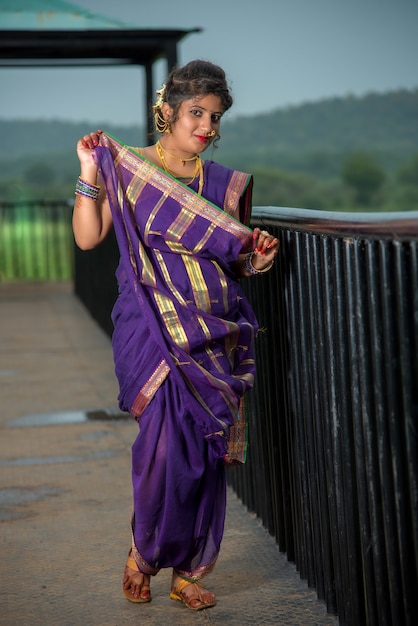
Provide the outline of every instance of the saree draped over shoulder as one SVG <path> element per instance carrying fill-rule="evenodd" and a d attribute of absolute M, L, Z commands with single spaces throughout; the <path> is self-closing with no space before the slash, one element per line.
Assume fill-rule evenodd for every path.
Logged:
<path fill-rule="evenodd" d="M 130 412 L 139 422 L 139 434 L 132 448 L 134 508 L 132 521 L 133 555 L 141 571 L 155 575 L 161 567 L 174 567 L 185 575 L 198 578 L 211 571 L 218 555 L 224 527 L 226 490 L 223 456 L 227 453 L 241 462 L 245 460 L 246 432 L 242 398 L 253 384 L 254 370 L 253 340 L 257 331 L 256 318 L 231 268 L 239 254 L 250 249 L 253 232 L 245 225 L 249 220 L 252 180 L 248 174 L 235 171 L 210 161 L 204 163 L 203 197 L 155 166 L 138 153 L 103 133 L 93 154 L 108 196 L 120 252 L 120 262 L 117 272 L 119 295 L 112 313 L 114 328 L 112 340 L 116 373 L 120 387 L 119 402 L 121 409 Z"/>

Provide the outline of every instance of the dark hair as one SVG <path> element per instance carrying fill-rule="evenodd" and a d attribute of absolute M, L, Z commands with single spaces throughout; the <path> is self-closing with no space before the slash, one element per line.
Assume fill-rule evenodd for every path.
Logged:
<path fill-rule="evenodd" d="M 167 78 L 164 99 L 170 106 L 173 110 L 172 122 L 176 120 L 180 106 L 183 101 L 212 94 L 220 97 L 224 113 L 232 106 L 233 100 L 227 82 L 224 70 L 220 67 L 208 61 L 202 60 L 194 60 L 182 67 L 173 69 Z"/>

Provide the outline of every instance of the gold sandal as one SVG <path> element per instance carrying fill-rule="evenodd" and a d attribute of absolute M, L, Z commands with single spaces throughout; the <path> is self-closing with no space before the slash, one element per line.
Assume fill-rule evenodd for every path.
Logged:
<path fill-rule="evenodd" d="M 140 572 L 130 550 L 128 557 L 125 568 L 122 590 L 125 597 L 130 601 L 136 603 L 146 603 L 151 601 L 150 586 L 145 584 L 145 575 Z M 137 597 L 132 594 L 132 583 L 125 589 L 125 585 L 131 577 L 126 571 L 127 567 L 143 575 L 143 583 L 141 588 L 140 595 Z"/>
<path fill-rule="evenodd" d="M 216 605 L 216 601 L 215 599 L 211 602 L 205 602 L 202 597 L 202 591 L 208 591 L 199 580 L 194 582 L 183 578 L 180 578 L 176 585 L 171 588 L 170 597 L 171 599 L 183 602 L 186 607 L 192 610 L 202 610 Z M 197 593 L 192 597 L 188 598 L 186 594 L 182 593 L 184 589 L 190 585 L 194 586 Z M 196 602 L 200 602 L 197 606 L 192 604 L 192 602 Z"/>

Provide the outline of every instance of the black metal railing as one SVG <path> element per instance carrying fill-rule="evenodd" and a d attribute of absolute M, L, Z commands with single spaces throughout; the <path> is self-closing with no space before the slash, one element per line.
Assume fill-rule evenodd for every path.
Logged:
<path fill-rule="evenodd" d="M 248 464 L 229 473 L 229 481 L 249 509 L 256 512 L 298 571 L 325 601 L 330 612 L 338 613 L 341 625 L 411 625 L 418 622 L 418 438 L 418 212 L 398 214 L 349 214 L 259 207 L 253 211 L 253 225 L 266 227 L 281 239 L 281 252 L 275 268 L 268 274 L 245 282 L 245 288 L 265 331 L 257 340 L 257 381 L 250 403 L 250 444 Z"/>
<path fill-rule="evenodd" d="M 111 337 L 113 332 L 113 327 L 111 319 L 111 312 L 118 293 L 115 274 L 119 260 L 119 253 L 115 234 L 113 228 L 107 238 L 95 249 L 83 251 L 76 247 L 74 257 L 75 274 L 74 279 L 75 292 L 94 318 L 105 332 Z"/>
<path fill-rule="evenodd" d="M 418 622 L 418 451 L 417 434 L 418 412 L 418 212 L 387 214 L 352 214 L 257 206 L 253 212 L 253 226 L 262 225 L 278 236 L 282 246 L 274 267 L 268 274 L 242 281 L 262 326 L 256 343 L 257 379 L 248 401 L 250 448 L 246 466 L 228 469 L 229 481 L 249 510 L 255 512 L 301 575 L 326 603 L 329 612 L 337 613 L 341 626 L 411 626 Z M 76 252 L 76 292 L 110 334 L 109 312 L 116 293 L 113 275 L 118 256 L 113 238 L 102 247 L 89 253 Z"/>

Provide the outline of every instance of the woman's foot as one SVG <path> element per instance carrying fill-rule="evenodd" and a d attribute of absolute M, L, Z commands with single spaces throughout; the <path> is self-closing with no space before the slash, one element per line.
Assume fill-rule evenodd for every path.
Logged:
<path fill-rule="evenodd" d="M 182 601 L 190 610 L 199 610 L 211 607 L 216 604 L 216 600 L 215 595 L 207 590 L 203 585 L 200 580 L 195 582 L 191 582 L 182 578 L 178 574 L 173 574 L 170 596 L 170 599 Z"/>
<path fill-rule="evenodd" d="M 129 555 L 124 571 L 123 582 L 123 593 L 128 600 L 132 602 L 143 603 L 151 601 L 150 584 L 150 576 L 144 574 L 139 571 L 133 557 Z"/>

